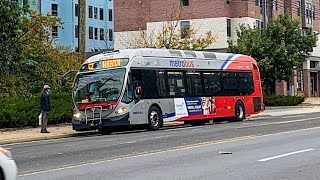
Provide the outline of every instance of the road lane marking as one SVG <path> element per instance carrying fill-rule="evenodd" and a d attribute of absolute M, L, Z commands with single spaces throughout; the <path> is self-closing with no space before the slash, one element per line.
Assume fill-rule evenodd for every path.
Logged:
<path fill-rule="evenodd" d="M 282 121 L 275 122 L 265 123 L 262 122 L 262 123 L 255 125 L 247 126 L 243 126 L 235 127 L 240 129 L 242 128 L 255 127 L 267 126 L 270 125 L 286 124 L 300 122 L 308 121 L 318 119 L 320 119 L 319 117 L 314 117 L 310 118 L 300 119 L 296 120 Z"/>
<path fill-rule="evenodd" d="M 314 130 L 320 129 L 320 126 L 316 127 L 309 128 L 296 130 L 277 133 L 262 135 L 244 136 L 235 138 L 225 139 L 214 141 L 199 143 L 189 145 L 185 145 L 164 149 L 156 150 L 137 153 L 119 156 L 112 159 L 109 159 L 98 161 L 85 162 L 81 164 L 66 165 L 59 168 L 46 170 L 33 171 L 27 172 L 22 172 L 24 173 L 18 176 L 20 177 L 30 176 L 34 175 L 47 173 L 64 170 L 76 168 L 86 166 L 99 164 L 116 161 L 129 159 L 147 156 L 160 154 L 170 152 L 174 152 L 184 150 L 192 149 L 206 146 L 210 145 L 214 145 L 240 141 L 247 140 L 257 139 L 257 138 L 273 136 L 305 131 Z"/>
<path fill-rule="evenodd" d="M 306 115 L 293 115 L 291 116 L 284 116 L 280 117 L 285 119 L 286 118 L 291 118 L 302 117 Z"/>
<path fill-rule="evenodd" d="M 97 143 L 104 142 L 108 142 L 116 140 L 114 139 L 103 139 L 105 140 L 95 141 Z"/>
<path fill-rule="evenodd" d="M 275 122 L 269 123 L 265 123 L 258 126 L 269 125 L 270 125 L 285 124 L 299 122 L 307 121 L 316 119 L 320 119 L 319 117 L 314 117 L 312 118 L 308 118 L 296 120 L 285 121 Z"/>
<path fill-rule="evenodd" d="M 263 162 L 272 160 L 284 157 L 293 155 L 302 153 L 316 150 L 314 149 L 306 149 L 304 150 L 303 150 L 292 152 L 279 155 L 266 158 L 258 160 L 258 161 Z"/>

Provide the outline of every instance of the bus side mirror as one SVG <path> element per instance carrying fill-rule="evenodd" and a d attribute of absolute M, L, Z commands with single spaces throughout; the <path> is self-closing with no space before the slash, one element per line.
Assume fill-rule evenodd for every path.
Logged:
<path fill-rule="evenodd" d="M 65 86 L 67 82 L 67 79 L 63 78 L 61 78 L 61 82 L 62 86 Z"/>
<path fill-rule="evenodd" d="M 140 85 L 139 87 L 136 87 L 135 91 L 136 95 L 141 96 L 142 92 Z"/>

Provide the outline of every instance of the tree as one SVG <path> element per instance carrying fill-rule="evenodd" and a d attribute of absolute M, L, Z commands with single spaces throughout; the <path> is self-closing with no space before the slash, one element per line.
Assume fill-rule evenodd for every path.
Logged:
<path fill-rule="evenodd" d="M 211 31 L 209 31 L 202 35 L 198 36 L 197 34 L 197 30 L 194 26 L 184 27 L 179 28 L 179 23 L 181 23 L 181 12 L 182 10 L 180 5 L 176 8 L 174 3 L 172 8 L 168 10 L 170 12 L 165 14 L 168 21 L 161 23 L 159 30 L 153 29 L 141 30 L 138 35 L 136 34 L 131 34 L 129 38 L 121 37 L 119 41 L 127 48 L 163 48 L 170 49 L 193 50 L 202 50 L 208 47 L 215 41 L 216 37 L 214 37 Z"/>
<path fill-rule="evenodd" d="M 292 75 L 293 70 L 297 68 L 301 68 L 304 61 L 308 58 L 310 53 L 316 45 L 317 39 L 317 34 L 312 31 L 312 29 L 301 29 L 299 20 L 292 20 L 288 14 L 277 16 L 277 19 L 269 21 L 265 29 L 261 30 L 257 27 L 251 28 L 252 27 L 241 26 L 239 31 L 237 31 L 238 38 L 236 42 L 229 41 L 229 46 L 228 50 L 231 52 L 249 55 L 256 59 L 258 63 L 260 71 L 262 83 L 266 88 L 266 94 L 275 94 L 275 85 L 277 81 L 285 80 L 289 81 Z"/>
<path fill-rule="evenodd" d="M 203 36 L 196 36 L 197 32 L 195 28 L 191 27 L 187 30 L 183 30 L 179 29 L 177 25 L 180 21 L 169 21 L 163 23 L 161 30 L 158 32 L 146 30 L 140 31 L 140 34 L 129 42 L 125 42 L 122 44 L 128 48 L 163 48 L 170 49 L 193 50 L 202 50 L 208 47 L 215 41 L 215 37 L 213 36 L 211 31 L 206 32 Z"/>
<path fill-rule="evenodd" d="M 20 47 L 13 49 L 9 49 L 11 54 L 12 58 L 8 60 L 9 54 L 4 60 L 2 64 L 7 65 L 1 67 L 16 67 L 14 71 L 7 71 L 0 77 L 0 96 L 15 96 L 19 95 L 26 96 L 31 96 L 40 92 L 44 84 L 49 84 L 54 90 L 58 91 L 62 90 L 60 83 L 60 76 L 69 70 L 78 69 L 82 58 L 79 53 L 71 52 L 70 49 L 55 44 L 55 39 L 52 38 L 50 34 L 50 30 L 55 27 L 62 27 L 63 25 L 57 17 L 47 15 L 46 17 L 26 9 L 22 9 L 15 5 L 9 4 L 10 6 L 15 7 L 8 10 L 8 14 L 14 14 L 12 11 L 24 12 L 16 14 L 13 18 L 16 19 L 15 23 L 19 23 L 19 27 L 12 26 L 16 28 L 15 34 L 11 35 L 11 32 L 6 29 L 7 27 L 2 29 L 3 33 L 0 33 L 0 36 L 9 37 L 7 41 L 8 43 L 7 47 Z M 14 20 L 9 18 L 7 19 L 1 19 L 3 25 Z M 0 13 L 4 11 L 3 9 L 9 9 L 4 6 L 0 6 Z M 11 66 L 12 63 L 15 66 Z"/>
<path fill-rule="evenodd" d="M 0 22 L 1 26 L 0 27 L 0 65 L 0 76 L 11 72 L 15 71 L 16 65 L 21 59 L 21 53 L 23 48 L 22 44 L 16 42 L 21 33 L 21 31 L 23 28 L 23 19 L 20 17 L 26 12 L 22 9 L 15 3 L 9 1 L 5 1 L 1 0 L 0 3 L 0 17 L 1 15 Z"/>

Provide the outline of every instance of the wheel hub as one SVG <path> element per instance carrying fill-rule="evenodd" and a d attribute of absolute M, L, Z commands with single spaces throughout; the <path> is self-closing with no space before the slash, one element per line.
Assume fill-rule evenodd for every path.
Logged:
<path fill-rule="evenodd" d="M 150 121 L 153 127 L 154 126 L 158 126 L 159 122 L 159 116 L 157 112 L 156 111 L 152 111 L 150 114 Z"/>

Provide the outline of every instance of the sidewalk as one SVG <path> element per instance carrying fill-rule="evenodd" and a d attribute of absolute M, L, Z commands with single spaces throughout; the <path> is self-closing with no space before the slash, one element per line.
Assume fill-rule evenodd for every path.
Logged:
<path fill-rule="evenodd" d="M 274 116 L 295 115 L 293 114 L 315 113 L 318 112 L 320 112 L 320 106 L 309 106 L 311 107 L 305 106 L 295 106 L 291 107 L 287 106 L 289 107 L 276 107 L 266 108 L 266 110 L 261 113 L 253 115 L 249 117 L 250 119 L 259 117 Z"/>
<path fill-rule="evenodd" d="M 0 129 L 0 145 L 6 144 L 26 142 L 42 140 L 54 139 L 61 138 L 79 136 L 84 135 L 88 135 L 97 133 L 96 131 L 82 132 L 77 132 L 73 130 L 71 124 L 61 124 L 59 125 L 53 125 L 48 127 L 48 131 L 52 132 L 49 134 L 44 134 L 40 133 L 40 127 L 36 128 L 11 129 Z M 289 115 L 305 113 L 320 112 L 320 98 L 308 98 L 304 103 L 298 106 L 284 107 L 267 107 L 265 111 L 259 114 L 248 117 L 248 119 L 253 119 L 258 117 L 275 116 Z M 182 125 L 184 122 L 172 122 L 168 123 L 165 123 L 164 126 L 171 126 Z"/>
<path fill-rule="evenodd" d="M 0 129 L 0 145 L 16 143 L 35 141 L 53 139 L 54 139 L 79 136 L 84 135 L 96 134 L 98 132 L 93 130 L 91 131 L 81 132 L 77 132 L 73 130 L 72 129 L 72 125 L 70 124 L 61 124 L 59 125 L 52 125 L 47 128 L 49 132 L 52 132 L 48 134 L 46 134 L 40 133 L 40 127 L 36 128 L 11 129 Z M 181 125 L 184 123 L 182 122 L 168 122 L 170 123 L 165 123 L 164 126 L 174 126 Z"/>

